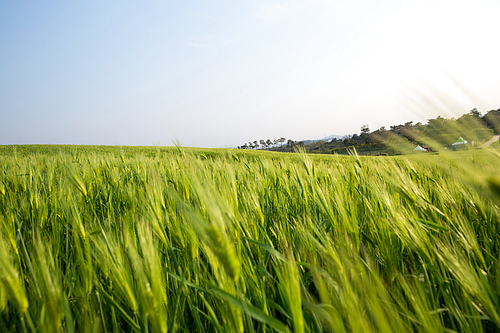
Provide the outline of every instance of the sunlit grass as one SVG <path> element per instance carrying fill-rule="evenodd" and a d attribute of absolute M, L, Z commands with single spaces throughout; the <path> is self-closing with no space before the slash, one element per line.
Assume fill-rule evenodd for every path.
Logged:
<path fill-rule="evenodd" d="M 3 146 L 0 155 L 0 331 L 81 332 L 251 332 L 323 332 L 487 332 L 500 330 L 499 199 L 499 173 L 500 157 L 496 150 L 488 150 L 394 157 L 328 156 L 250 151 L 170 148 L 50 146 L 18 147 Z"/>

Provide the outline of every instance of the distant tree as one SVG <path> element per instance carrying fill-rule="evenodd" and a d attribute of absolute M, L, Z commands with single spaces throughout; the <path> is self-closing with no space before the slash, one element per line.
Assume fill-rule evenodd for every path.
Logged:
<path fill-rule="evenodd" d="M 253 143 L 253 148 L 258 148 L 259 147 L 259 143 L 256 139 Z"/>
<path fill-rule="evenodd" d="M 361 141 L 362 138 L 356 134 L 353 134 L 351 138 L 350 143 L 352 145 L 358 145 Z M 364 132 L 363 134 L 365 134 Z"/>
<path fill-rule="evenodd" d="M 293 146 L 295 142 L 293 140 L 289 139 L 288 138 L 287 145 L 288 147 L 292 147 Z"/>
<path fill-rule="evenodd" d="M 500 109 L 496 110 L 491 110 L 484 115 L 482 119 L 486 123 L 487 127 L 494 130 L 495 134 L 499 134 L 500 132 Z"/>
<path fill-rule="evenodd" d="M 369 125 L 364 125 L 362 126 L 361 127 L 361 133 L 369 134 L 368 133 L 370 132 Z"/>
<path fill-rule="evenodd" d="M 266 141 L 261 139 L 259 142 L 260 144 L 263 148 L 266 147 L 267 147 L 266 142 Z"/>
<path fill-rule="evenodd" d="M 477 128 L 483 128 L 488 125 L 487 124 L 481 117 L 481 113 L 475 108 L 468 113 L 463 115 L 456 120 L 457 124 L 462 127 L 466 127 L 470 129 Z"/>
<path fill-rule="evenodd" d="M 476 109 L 478 108 L 474 108 L 467 114 L 469 115 L 477 118 L 481 118 L 481 113 Z"/>
<path fill-rule="evenodd" d="M 345 147 L 346 145 L 346 147 L 350 145 L 351 141 L 352 135 L 347 135 L 345 137 L 344 135 L 343 143 Z"/>
<path fill-rule="evenodd" d="M 448 120 L 440 116 L 436 117 L 438 118 L 428 120 L 428 130 L 430 131 L 441 132 L 444 130 L 448 129 L 449 126 L 447 126 Z"/>
<path fill-rule="evenodd" d="M 282 144 L 286 142 L 286 138 L 282 137 L 279 139 L 280 145 L 281 143 L 280 147 L 281 147 L 284 145 Z"/>

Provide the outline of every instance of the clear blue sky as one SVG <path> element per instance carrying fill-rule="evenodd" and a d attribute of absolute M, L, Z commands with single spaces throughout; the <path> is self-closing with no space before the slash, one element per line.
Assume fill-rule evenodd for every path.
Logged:
<path fill-rule="evenodd" d="M 458 116 L 476 107 L 482 112 L 500 108 L 500 50 L 498 20 L 500 16 L 500 2 L 496 0 L 447 1 L 361 0 L 207 1 L 26 1 L 0 1 L 0 144 L 30 143 L 134 145 L 171 145 L 175 137 L 185 146 L 218 147 L 239 145 L 252 140 L 284 137 L 298 140 L 334 134 L 354 134 L 365 123 L 373 130 L 411 120 L 424 122 L 439 115 Z"/>

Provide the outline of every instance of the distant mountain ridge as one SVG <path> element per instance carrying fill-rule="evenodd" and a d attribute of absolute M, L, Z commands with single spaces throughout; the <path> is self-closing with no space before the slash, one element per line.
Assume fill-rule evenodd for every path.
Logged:
<path fill-rule="evenodd" d="M 338 135 L 335 134 L 328 136 L 322 139 L 319 139 L 325 141 L 329 141 L 335 138 L 336 139 L 342 139 L 346 136 L 344 135 Z"/>
<path fill-rule="evenodd" d="M 321 139 L 317 139 L 311 140 L 312 139 L 304 140 L 299 140 L 299 142 L 304 142 L 304 144 L 308 144 L 319 141 L 330 141 L 334 139 L 342 139 L 346 136 L 342 135 L 340 135 L 332 134 L 334 135 L 330 135 Z"/>

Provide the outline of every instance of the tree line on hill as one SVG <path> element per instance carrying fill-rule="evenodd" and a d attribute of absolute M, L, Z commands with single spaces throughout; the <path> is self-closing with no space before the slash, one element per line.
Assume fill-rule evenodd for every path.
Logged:
<path fill-rule="evenodd" d="M 251 141 L 242 145 L 243 146 L 238 146 L 238 149 L 259 149 L 257 148 L 265 149 L 283 147 L 283 145 L 286 141 L 288 146 L 290 146 L 296 142 L 288 138 L 288 140 L 283 137 L 282 137 L 278 139 L 274 139 L 272 142 L 270 139 L 264 140 L 259 140 Z"/>
<path fill-rule="evenodd" d="M 329 141 L 322 140 L 310 142 L 299 141 L 283 138 L 272 140 L 256 140 L 237 147 L 241 149 L 263 149 L 275 151 L 292 152 L 298 147 L 302 147 L 309 152 L 327 154 L 331 153 L 346 154 L 354 148 L 360 154 L 389 155 L 400 154 L 408 151 L 412 147 L 419 145 L 430 151 L 449 147 L 460 137 L 479 145 L 491 139 L 493 135 L 500 135 L 500 109 L 488 111 L 484 116 L 475 108 L 457 118 L 448 119 L 440 116 L 428 120 L 427 124 L 409 122 L 402 124 L 390 126 L 388 129 L 384 126 L 374 131 L 370 131 L 368 124 L 362 126 L 359 134 L 347 135 L 340 139 L 335 138 Z"/>

